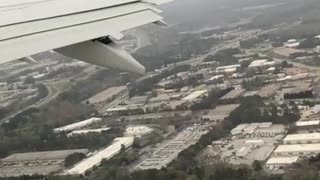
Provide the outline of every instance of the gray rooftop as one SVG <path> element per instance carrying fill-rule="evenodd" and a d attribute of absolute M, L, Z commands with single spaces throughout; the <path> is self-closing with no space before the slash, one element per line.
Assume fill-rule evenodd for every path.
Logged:
<path fill-rule="evenodd" d="M 72 150 L 67 150 L 49 151 L 35 152 L 21 153 L 13 154 L 1 160 L 3 162 L 8 162 L 27 161 L 46 160 L 55 160 L 64 159 L 69 155 L 75 153 L 88 153 L 88 149 L 70 149 Z"/>
<path fill-rule="evenodd" d="M 233 90 L 228 93 L 219 99 L 222 100 L 234 99 L 238 98 L 246 92 L 246 90 L 244 89 L 237 89 Z"/>

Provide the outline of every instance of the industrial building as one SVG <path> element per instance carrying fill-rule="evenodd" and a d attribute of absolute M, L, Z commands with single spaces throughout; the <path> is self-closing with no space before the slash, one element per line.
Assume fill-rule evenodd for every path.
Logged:
<path fill-rule="evenodd" d="M 133 104 L 131 105 L 121 105 L 109 108 L 105 110 L 104 115 L 119 114 L 119 115 L 124 114 L 131 114 L 140 113 L 144 112 L 144 105 L 141 105 Z"/>
<path fill-rule="evenodd" d="M 280 48 L 275 48 L 273 51 L 274 56 L 278 58 L 292 58 L 292 55 L 296 53 L 302 53 L 305 51 L 293 48 L 285 47 L 278 47 Z"/>
<path fill-rule="evenodd" d="M 250 136 L 257 137 L 273 137 L 278 136 L 283 138 L 283 137 L 287 132 L 287 127 L 283 125 L 279 124 L 274 124 L 276 125 L 273 125 L 268 128 L 261 128 L 261 127 L 255 130 L 255 132 Z"/>
<path fill-rule="evenodd" d="M 298 121 L 294 124 L 293 129 L 296 131 L 310 131 L 318 129 L 320 129 L 320 120 L 310 120 L 308 121 Z"/>
<path fill-rule="evenodd" d="M 254 138 L 261 137 L 272 137 L 279 136 L 277 135 L 283 136 L 286 134 L 287 130 L 286 126 L 279 124 L 274 124 L 274 125 L 270 122 L 262 122 L 264 123 L 260 123 L 242 124 L 238 125 L 238 126 L 231 130 L 231 134 L 235 136 L 236 135 L 244 135 L 248 137 L 256 137 Z"/>
<path fill-rule="evenodd" d="M 235 136 L 231 138 L 221 139 L 221 143 L 213 142 L 213 146 L 209 147 L 212 154 L 216 154 L 220 157 L 222 161 L 237 165 L 244 164 L 251 165 L 255 160 L 264 161 L 271 155 L 276 145 L 280 141 L 275 137 L 265 137 L 249 138 L 241 136 Z"/>
<path fill-rule="evenodd" d="M 105 128 L 91 129 L 75 130 L 73 131 L 66 136 L 70 137 L 76 135 L 86 134 L 91 133 L 99 133 L 107 131 L 111 129 L 112 128 L 108 128 L 109 127 Z"/>
<path fill-rule="evenodd" d="M 4 178 L 11 177 L 17 177 L 25 175 L 31 176 L 34 175 L 47 175 L 58 172 L 64 169 L 64 162 L 67 157 L 72 154 L 76 153 L 80 153 L 87 154 L 89 149 L 72 149 L 70 150 L 49 151 L 37 152 L 21 153 L 13 154 L 5 158 L 0 160 L 0 177 Z"/>
<path fill-rule="evenodd" d="M 85 104 L 91 104 L 95 105 L 97 109 L 101 109 L 105 104 L 107 102 L 109 102 L 113 100 L 118 97 L 124 96 L 128 94 L 128 90 L 126 86 L 118 86 L 114 87 L 111 87 L 95 95 L 84 101 Z"/>
<path fill-rule="evenodd" d="M 262 59 L 260 60 L 256 60 L 252 62 L 251 63 L 248 67 L 251 68 L 255 68 L 268 67 L 273 66 L 275 63 L 275 61 L 270 61 L 267 59 Z"/>
<path fill-rule="evenodd" d="M 134 138 L 132 137 L 124 137 L 120 138 L 116 138 L 111 145 L 95 154 L 88 158 L 83 160 L 70 169 L 65 172 L 66 175 L 84 175 L 91 169 L 95 166 L 99 166 L 101 162 L 103 159 L 108 160 L 120 153 L 122 146 L 124 146 L 127 148 L 131 146 L 133 142 Z"/>
<path fill-rule="evenodd" d="M 267 85 L 261 88 L 257 93 L 257 95 L 263 98 L 269 98 L 275 95 L 277 92 L 281 87 L 280 85 L 274 84 L 270 84 L 272 85 Z"/>
<path fill-rule="evenodd" d="M 160 94 L 155 97 L 153 97 L 147 101 L 150 103 L 156 103 L 163 102 L 161 103 L 165 102 L 170 101 L 170 95 L 168 94 Z"/>
<path fill-rule="evenodd" d="M 300 144 L 286 145 L 282 145 L 278 146 L 274 153 L 277 156 L 312 156 L 316 155 L 320 153 L 320 144 L 318 143 L 316 144 Z"/>
<path fill-rule="evenodd" d="M 247 91 L 244 89 L 235 89 L 231 91 L 219 99 L 220 101 L 235 100 L 237 99 L 245 93 Z"/>
<path fill-rule="evenodd" d="M 243 97 L 251 97 L 257 95 L 258 91 L 249 91 L 245 92 L 242 96 Z"/>
<path fill-rule="evenodd" d="M 220 73 L 224 73 L 230 71 L 231 70 L 233 70 L 231 71 L 236 70 L 242 66 L 240 64 L 236 64 L 234 65 L 224 66 L 220 66 L 216 68 L 216 72 Z"/>
<path fill-rule="evenodd" d="M 146 134 L 148 134 L 154 131 L 153 130 L 153 129 L 149 127 L 145 126 L 129 126 L 131 127 L 127 127 L 125 131 L 125 135 L 127 136 L 140 137 Z"/>
<path fill-rule="evenodd" d="M 279 124 L 272 124 L 272 122 L 265 122 L 261 123 L 253 123 L 239 124 L 238 126 L 231 130 L 232 137 L 228 137 L 212 142 L 212 145 L 208 146 L 207 149 L 208 157 L 219 157 L 223 161 L 231 164 L 238 165 L 244 164 L 251 165 L 255 160 L 262 161 L 266 161 L 270 156 L 273 152 L 277 145 L 281 142 L 287 131 L 286 126 Z"/>
<path fill-rule="evenodd" d="M 101 120 L 103 119 L 94 117 L 83 121 L 78 122 L 68 125 L 62 127 L 56 128 L 53 130 L 55 133 L 66 132 L 79 129 L 85 127 L 89 126 L 89 125 L 99 122 L 103 121 Z"/>
<path fill-rule="evenodd" d="M 244 129 L 245 128 L 250 124 L 241 124 L 239 125 L 233 129 L 231 130 L 231 134 L 234 135 L 242 134 Z"/>
<path fill-rule="evenodd" d="M 182 99 L 184 101 L 192 101 L 199 100 L 199 99 L 208 95 L 208 90 L 199 90 L 195 91 L 191 93 Z"/>
<path fill-rule="evenodd" d="M 280 169 L 289 165 L 293 163 L 294 163 L 298 162 L 299 158 L 299 156 L 293 156 L 291 157 L 273 157 L 269 158 L 269 160 L 267 161 L 265 165 L 269 170 L 274 170 L 272 171 L 279 169 Z"/>
<path fill-rule="evenodd" d="M 135 104 L 139 104 L 143 105 L 146 104 L 149 98 L 148 96 L 135 96 L 133 97 L 128 100 L 128 104 L 131 105 Z"/>
<path fill-rule="evenodd" d="M 197 143 L 198 141 L 202 136 L 203 135 L 207 133 L 207 129 L 206 131 L 202 126 L 192 126 L 188 128 L 187 128 L 181 132 L 174 138 L 165 142 L 158 146 L 156 150 L 152 153 L 151 157 L 145 159 L 134 168 L 138 170 L 153 169 L 160 169 L 164 167 L 165 167 L 176 158 L 179 154 L 181 152 L 190 146 Z"/>
<path fill-rule="evenodd" d="M 320 143 L 320 133 L 308 133 L 304 134 L 290 134 L 286 136 L 283 140 L 283 144 L 313 144 Z"/>
<path fill-rule="evenodd" d="M 148 122 L 155 120 L 160 120 L 169 118 L 180 117 L 187 117 L 192 115 L 191 111 L 175 111 L 173 112 L 168 112 L 152 113 L 137 115 L 123 116 L 117 119 L 118 122 L 124 121 L 128 122 L 139 121 L 150 121 Z"/>
<path fill-rule="evenodd" d="M 239 104 L 230 104 L 228 105 L 224 105 L 218 106 L 214 109 L 209 110 L 209 112 L 205 115 L 202 116 L 202 120 L 207 121 L 214 121 L 219 122 L 223 120 L 229 116 L 231 112 L 232 112 L 241 105 Z"/>

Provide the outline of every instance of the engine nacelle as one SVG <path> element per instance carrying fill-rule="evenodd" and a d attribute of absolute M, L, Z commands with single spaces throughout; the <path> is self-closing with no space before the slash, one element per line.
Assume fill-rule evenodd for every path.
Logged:
<path fill-rule="evenodd" d="M 145 67 L 143 66 L 128 53 L 119 46 L 114 42 L 110 41 L 108 42 L 104 40 L 95 40 L 93 41 L 88 41 L 61 48 L 54 50 L 63 55 L 86 62 L 100 66 L 131 72 L 139 74 L 145 74 Z"/>

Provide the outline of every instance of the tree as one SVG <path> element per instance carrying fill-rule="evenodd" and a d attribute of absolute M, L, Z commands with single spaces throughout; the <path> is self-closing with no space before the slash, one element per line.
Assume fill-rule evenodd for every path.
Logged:
<path fill-rule="evenodd" d="M 38 84 L 37 86 L 38 90 L 39 94 L 38 92 L 39 95 L 37 95 L 41 98 L 45 98 L 44 97 L 48 96 L 49 91 L 48 91 L 47 87 L 43 84 Z"/>
<path fill-rule="evenodd" d="M 262 170 L 262 166 L 260 162 L 257 160 L 256 160 L 252 163 L 252 167 L 254 171 L 261 171 Z"/>
<path fill-rule="evenodd" d="M 140 145 L 141 141 L 139 138 L 135 137 L 133 142 L 132 147 L 134 149 L 140 149 L 141 147 L 141 143 Z"/>
<path fill-rule="evenodd" d="M 127 147 L 123 144 L 121 144 L 121 148 L 120 152 L 125 152 L 126 148 Z"/>
<path fill-rule="evenodd" d="M 65 167 L 70 167 L 77 163 L 78 162 L 79 162 L 86 157 L 86 155 L 82 153 L 74 153 L 68 156 L 67 157 L 65 160 Z"/>
<path fill-rule="evenodd" d="M 299 48 L 304 49 L 311 48 L 315 48 L 318 44 L 319 46 L 319 40 L 318 40 L 314 38 L 308 38 L 306 39 L 300 43 Z"/>
<path fill-rule="evenodd" d="M 24 84 L 34 84 L 36 81 L 36 79 L 31 76 L 29 76 L 24 80 Z"/>
<path fill-rule="evenodd" d="M 281 63 L 281 67 L 284 68 L 288 68 L 293 66 L 293 65 L 288 63 L 288 61 L 282 61 Z"/>

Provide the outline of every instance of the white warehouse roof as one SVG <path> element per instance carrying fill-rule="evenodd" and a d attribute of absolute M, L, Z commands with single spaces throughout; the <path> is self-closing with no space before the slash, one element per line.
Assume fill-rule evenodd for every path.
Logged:
<path fill-rule="evenodd" d="M 249 66 L 250 67 L 255 67 L 268 66 L 276 64 L 275 63 L 275 61 L 268 61 L 268 59 L 264 59 L 260 60 L 256 60 L 252 62 Z"/>
<path fill-rule="evenodd" d="M 116 155 L 121 151 L 121 146 L 124 145 L 125 147 L 129 147 L 132 145 L 134 138 L 132 137 L 123 137 L 121 138 L 116 138 L 112 144 L 103 150 L 100 151 L 96 154 L 84 160 L 77 164 L 72 168 L 66 172 L 66 174 L 73 175 L 77 175 L 86 173 L 89 170 L 93 167 L 99 165 L 103 159 L 109 160 L 110 159 Z"/>
<path fill-rule="evenodd" d="M 271 157 L 266 163 L 266 165 L 281 164 L 285 165 L 286 164 L 291 164 L 297 162 L 299 158 L 298 156 L 293 156 L 295 157 Z"/>
<path fill-rule="evenodd" d="M 310 121 L 299 121 L 294 124 L 297 126 L 309 126 L 316 125 L 320 125 L 320 120 L 314 120 Z"/>
<path fill-rule="evenodd" d="M 54 131 L 54 132 L 58 133 L 56 132 L 61 132 L 70 131 L 84 127 L 85 127 L 92 124 L 96 122 L 98 122 L 102 120 L 101 118 L 96 118 L 95 117 L 82 121 L 78 122 L 65 126 L 59 128 L 55 128 Z"/>
<path fill-rule="evenodd" d="M 152 132 L 153 130 L 153 129 L 146 126 L 130 126 L 132 127 L 128 127 L 125 132 L 126 135 L 131 136 L 136 136 L 140 137 L 141 136 Z"/>
<path fill-rule="evenodd" d="M 101 132 L 110 130 L 110 128 L 100 128 L 96 129 L 90 129 L 78 130 L 72 131 L 72 132 L 67 135 L 70 136 L 81 134 L 94 133 L 99 133 Z"/>
<path fill-rule="evenodd" d="M 233 64 L 235 65 L 221 66 L 217 67 L 216 70 L 223 70 L 233 68 L 238 68 L 242 66 L 239 64 Z"/>
<path fill-rule="evenodd" d="M 200 91 L 195 91 L 190 94 L 182 99 L 182 100 L 189 101 L 190 100 L 194 100 L 200 97 L 201 96 L 205 95 L 205 94 L 209 92 L 206 90 L 198 90 Z"/>
<path fill-rule="evenodd" d="M 302 144 L 286 145 L 282 145 L 278 146 L 278 148 L 273 152 L 277 153 L 298 152 L 320 152 L 320 145 L 319 143 L 317 144 Z"/>
<path fill-rule="evenodd" d="M 283 141 L 285 142 L 286 141 L 292 141 L 307 140 L 320 140 L 320 133 L 307 133 L 303 134 L 290 134 L 285 137 Z"/>

